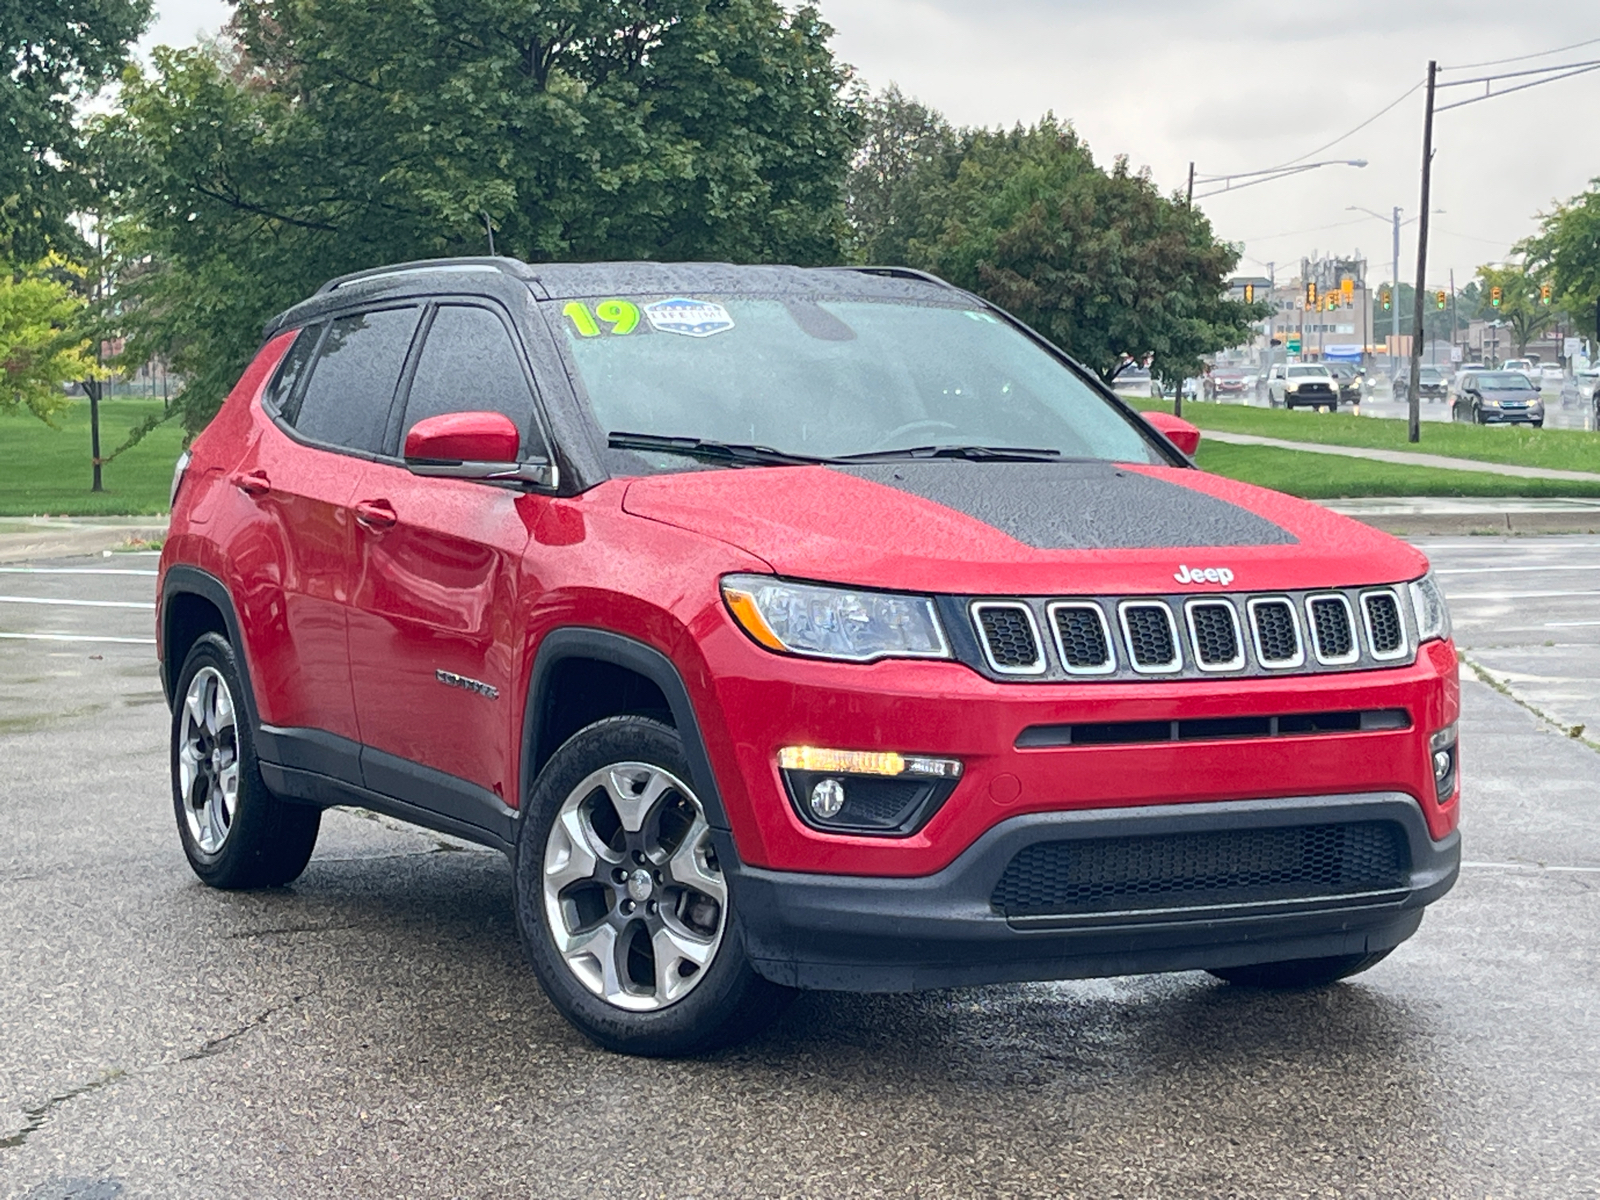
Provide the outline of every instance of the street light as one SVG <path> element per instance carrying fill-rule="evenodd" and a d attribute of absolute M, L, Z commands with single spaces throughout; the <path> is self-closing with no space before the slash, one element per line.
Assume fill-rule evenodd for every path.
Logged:
<path fill-rule="evenodd" d="M 1203 185 L 1221 184 L 1222 186 L 1201 194 L 1201 199 L 1261 183 L 1268 182 L 1323 167 L 1339 165 L 1362 168 L 1368 165 L 1367 160 L 1361 159 L 1327 160 L 1310 163 L 1282 166 L 1264 170 L 1222 175 L 1196 176 L 1192 162 L 1189 169 L 1188 198 L 1189 204 L 1195 199 L 1194 188 L 1197 182 Z"/>

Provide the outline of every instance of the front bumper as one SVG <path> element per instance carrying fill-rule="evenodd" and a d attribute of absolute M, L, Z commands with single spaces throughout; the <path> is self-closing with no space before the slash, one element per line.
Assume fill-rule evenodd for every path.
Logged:
<path fill-rule="evenodd" d="M 933 875 L 899 879 L 789 872 L 738 866 L 731 881 L 747 954 L 758 973 L 782 985 L 814 989 L 879 992 L 1213 968 L 1380 951 L 1405 941 L 1419 926 L 1423 908 L 1449 890 L 1459 870 L 1459 833 L 1433 841 L 1416 800 L 1399 793 L 1366 793 L 1087 811 L 1037 813 L 1014 817 L 991 828 L 949 866 Z M 1402 831 L 1407 861 L 1400 876 L 1382 889 L 1316 888 L 1259 901 L 1197 904 L 1115 903 L 1098 911 L 1008 919 L 993 903 L 997 885 L 1018 853 L 1037 843 L 1330 826 L 1355 822 L 1391 823 Z"/>

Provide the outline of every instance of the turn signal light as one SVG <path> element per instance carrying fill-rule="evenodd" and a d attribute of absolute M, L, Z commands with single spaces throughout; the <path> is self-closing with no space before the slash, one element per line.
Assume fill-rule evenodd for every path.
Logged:
<path fill-rule="evenodd" d="M 922 756 L 905 756 L 893 751 L 850 751 L 801 746 L 782 747 L 778 756 L 781 769 L 828 773 L 887 776 L 912 775 L 939 778 L 958 778 L 963 770 L 960 760 Z"/>

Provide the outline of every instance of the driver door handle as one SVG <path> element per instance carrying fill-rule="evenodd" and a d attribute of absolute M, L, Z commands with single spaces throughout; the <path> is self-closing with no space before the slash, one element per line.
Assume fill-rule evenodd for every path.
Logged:
<path fill-rule="evenodd" d="M 271 491 L 270 479 L 264 471 L 257 469 L 246 472 L 237 472 L 230 476 L 230 483 L 236 487 L 247 496 L 258 497 Z"/>
<path fill-rule="evenodd" d="M 359 502 L 354 506 L 357 521 L 368 529 L 379 531 L 391 528 L 397 523 L 397 514 L 388 501 L 379 499 Z"/>

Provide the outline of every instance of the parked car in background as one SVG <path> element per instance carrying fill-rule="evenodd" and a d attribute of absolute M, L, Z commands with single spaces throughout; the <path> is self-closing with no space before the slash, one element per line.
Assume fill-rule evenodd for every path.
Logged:
<path fill-rule="evenodd" d="M 1600 367 L 1592 367 L 1576 371 L 1564 381 L 1560 399 L 1564 406 L 1595 406 L 1597 418 L 1600 418 Z"/>
<path fill-rule="evenodd" d="M 1249 398 L 1255 391 L 1257 379 L 1255 373 L 1238 367 L 1218 367 L 1205 378 L 1205 398 L 1218 401 Z"/>
<path fill-rule="evenodd" d="M 1567 374 L 1561 364 L 1553 362 L 1541 364 L 1538 370 L 1537 384 L 1543 388 L 1561 388 Z"/>
<path fill-rule="evenodd" d="M 1452 407 L 1452 420 L 1481 424 L 1504 423 L 1525 423 L 1541 428 L 1544 421 L 1544 406 L 1538 390 L 1521 371 L 1498 370 L 1465 372 L 1458 379 Z"/>
<path fill-rule="evenodd" d="M 1327 369 L 1337 382 L 1340 403 L 1353 406 L 1361 402 L 1366 381 L 1364 370 L 1353 363 L 1329 363 Z"/>
<path fill-rule="evenodd" d="M 1533 360 L 1526 358 L 1509 359 L 1502 363 L 1499 369 L 1503 371 L 1512 371 L 1522 374 L 1537 387 L 1537 379 L 1538 369 Z"/>
<path fill-rule="evenodd" d="M 1448 399 L 1450 389 L 1448 376 L 1440 368 L 1432 366 L 1423 366 L 1420 371 L 1419 392 L 1421 399 L 1428 401 L 1437 401 L 1442 402 Z"/>
<path fill-rule="evenodd" d="M 1112 385 L 1112 389 L 1118 396 L 1143 399 L 1158 398 L 1161 394 L 1149 370 L 1138 366 L 1130 366 L 1123 369 L 1116 377 Z"/>
<path fill-rule="evenodd" d="M 1275 367 L 1268 386 L 1270 404 L 1287 408 L 1306 407 L 1337 409 L 1339 394 L 1337 382 L 1326 366 L 1319 364 L 1292 364 L 1282 368 Z"/>

